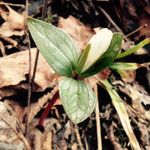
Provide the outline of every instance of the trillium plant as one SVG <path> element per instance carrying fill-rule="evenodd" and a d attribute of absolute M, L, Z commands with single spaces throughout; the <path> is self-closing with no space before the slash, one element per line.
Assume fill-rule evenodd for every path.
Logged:
<path fill-rule="evenodd" d="M 68 35 L 60 29 L 50 24 L 40 20 L 29 18 L 27 22 L 32 37 L 37 47 L 41 53 L 48 63 L 53 69 L 57 74 L 62 76 L 62 78 L 59 82 L 59 90 L 60 98 L 62 102 L 65 111 L 73 123 L 77 124 L 83 121 L 91 115 L 94 110 L 96 103 L 96 97 L 92 89 L 88 84 L 84 82 L 84 79 L 93 75 L 94 75 L 113 64 L 114 61 L 119 52 L 122 41 L 122 33 L 114 33 L 110 30 L 106 28 L 102 29 L 91 38 L 88 43 L 82 51 L 82 53 L 76 46 Z"/>

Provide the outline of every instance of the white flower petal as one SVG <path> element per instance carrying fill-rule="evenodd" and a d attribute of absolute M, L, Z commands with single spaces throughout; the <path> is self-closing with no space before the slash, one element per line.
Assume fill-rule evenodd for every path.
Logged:
<path fill-rule="evenodd" d="M 97 61 L 100 57 L 108 48 L 111 42 L 111 40 L 113 36 L 113 35 L 112 31 L 106 28 L 104 28 L 102 29 L 95 34 L 90 40 L 88 43 L 89 44 L 91 44 L 91 47 L 86 61 L 82 70 L 82 72 L 86 71 L 91 65 Z"/>

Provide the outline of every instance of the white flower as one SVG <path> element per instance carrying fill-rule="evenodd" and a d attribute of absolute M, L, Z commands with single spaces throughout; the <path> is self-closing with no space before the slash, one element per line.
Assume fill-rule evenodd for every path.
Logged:
<path fill-rule="evenodd" d="M 112 31 L 106 28 L 104 28 L 100 30 L 90 39 L 91 40 L 87 43 L 91 45 L 87 58 L 81 72 L 84 72 L 85 71 L 98 60 L 103 53 L 104 55 L 104 52 L 106 52 L 111 42 L 113 35 Z"/>

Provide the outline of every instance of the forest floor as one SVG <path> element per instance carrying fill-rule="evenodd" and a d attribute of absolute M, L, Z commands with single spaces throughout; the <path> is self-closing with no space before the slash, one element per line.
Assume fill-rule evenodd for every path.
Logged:
<path fill-rule="evenodd" d="M 73 124 L 69 119 L 64 110 L 59 96 L 52 108 L 48 111 L 45 119 L 41 117 L 45 109 L 58 91 L 58 81 L 60 77 L 55 74 L 41 55 L 39 55 L 37 67 L 32 92 L 29 88 L 31 87 L 29 71 L 29 66 L 31 63 L 31 74 L 33 71 L 37 49 L 32 39 L 27 35 L 29 34 L 26 23 L 26 14 L 40 20 L 42 15 L 43 0 L 31 0 L 27 1 L 23 0 L 5 0 L 0 2 L 0 149 L 9 150 L 21 150 L 25 149 L 46 150 L 64 150 L 68 149 L 77 150 L 94 150 L 99 149 L 108 150 L 128 150 L 132 149 L 131 142 L 128 137 L 118 115 L 110 97 L 106 90 L 93 78 L 86 79 L 93 88 L 97 87 L 97 97 L 99 102 L 99 106 L 91 116 L 83 122 L 77 125 Z M 146 0 L 141 1 L 123 0 L 47 0 L 46 16 L 44 20 L 60 28 L 69 34 L 76 44 L 82 50 L 89 40 L 95 33 L 98 28 L 108 28 L 114 32 L 121 32 L 124 36 L 123 43 L 121 49 L 124 51 L 132 47 L 141 41 L 150 37 L 150 2 Z M 126 108 L 131 125 L 141 150 L 149 150 L 150 148 L 150 68 L 150 45 L 146 45 L 145 47 L 141 48 L 135 53 L 123 58 L 117 60 L 120 62 L 130 62 L 138 64 L 142 64 L 136 70 L 130 69 L 123 72 L 117 73 L 111 69 L 107 69 L 97 75 L 106 78 L 107 77 L 113 87 L 118 93 L 122 100 Z M 28 107 L 28 102 L 31 91 L 31 97 L 30 110 Z M 29 54 L 31 54 L 31 60 L 29 60 Z M 38 121 L 42 120 L 41 125 Z M 97 115 L 100 119 L 96 119 Z"/>

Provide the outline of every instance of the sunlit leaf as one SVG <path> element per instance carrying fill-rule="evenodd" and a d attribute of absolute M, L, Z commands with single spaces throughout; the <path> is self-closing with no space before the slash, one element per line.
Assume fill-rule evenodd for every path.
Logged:
<path fill-rule="evenodd" d="M 145 39 L 136 45 L 131 48 L 130 48 L 124 52 L 120 53 L 117 55 L 117 59 L 123 58 L 134 53 L 139 49 L 143 47 L 148 44 L 150 44 L 150 38 L 147 38 Z"/>
<path fill-rule="evenodd" d="M 72 72 L 76 66 L 78 57 L 77 54 L 77 49 L 71 40 L 66 33 L 65 33 L 60 29 L 56 27 L 49 23 L 47 23 L 43 21 L 31 18 L 28 18 L 27 22 L 29 29 L 34 41 L 41 53 L 47 61 L 49 64 L 58 74 L 68 76 L 72 74 Z"/>
<path fill-rule="evenodd" d="M 80 71 L 81 72 L 84 65 L 88 56 L 91 45 L 89 44 L 88 44 L 81 54 L 78 61 L 77 67 L 77 71 L 80 75 Z"/>
<path fill-rule="evenodd" d="M 122 100 L 118 94 L 113 88 L 110 83 L 106 80 L 101 81 L 103 80 L 99 81 L 102 83 L 108 92 L 112 100 L 112 102 L 117 112 L 120 119 L 122 125 L 130 141 L 131 145 L 132 146 L 134 150 L 140 150 L 140 147 L 135 135 L 132 129 L 129 118 L 126 108 L 126 107 Z"/>
<path fill-rule="evenodd" d="M 66 113 L 72 121 L 73 122 L 77 124 L 83 121 L 90 116 L 94 109 L 96 104 L 96 98 L 94 93 L 90 86 L 86 84 L 82 81 L 73 79 L 68 77 L 67 77 L 63 79 L 59 82 L 59 88 L 60 96 L 64 109 Z"/>
<path fill-rule="evenodd" d="M 116 57 L 120 49 L 122 41 L 122 34 L 118 33 L 114 33 L 113 36 L 113 37 L 109 46 L 109 47 L 106 52 L 102 55 L 98 61 L 87 70 L 85 72 L 81 73 L 81 76 L 86 77 L 91 76 L 99 72 L 107 67 L 108 67 L 112 64 Z"/>
<path fill-rule="evenodd" d="M 136 63 L 129 63 L 121 62 L 118 62 L 114 63 L 109 67 L 115 70 L 134 70 L 138 68 L 138 64 Z"/>

